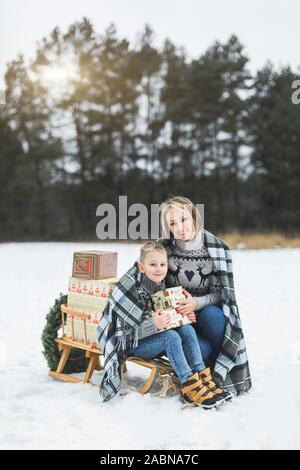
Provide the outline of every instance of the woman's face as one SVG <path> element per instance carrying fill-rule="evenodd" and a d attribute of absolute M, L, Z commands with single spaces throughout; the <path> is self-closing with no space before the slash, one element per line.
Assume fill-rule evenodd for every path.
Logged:
<path fill-rule="evenodd" d="M 174 206 L 169 209 L 166 214 L 166 221 L 170 230 L 176 240 L 187 241 L 192 239 L 194 237 L 195 233 L 193 221 L 191 213 L 187 208 L 183 207 L 176 207 Z"/>

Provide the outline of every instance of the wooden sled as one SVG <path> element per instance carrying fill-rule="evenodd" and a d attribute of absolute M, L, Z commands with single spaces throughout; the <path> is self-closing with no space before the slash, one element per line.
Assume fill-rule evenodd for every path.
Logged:
<path fill-rule="evenodd" d="M 102 370 L 103 368 L 100 361 L 100 356 L 103 356 L 101 350 L 93 345 L 89 344 L 87 340 L 86 322 L 90 317 L 89 315 L 79 313 L 67 307 L 66 304 L 61 305 L 62 321 L 62 338 L 58 338 L 55 340 L 58 344 L 58 348 L 62 353 L 56 371 L 49 371 L 49 376 L 59 380 L 74 383 L 90 383 L 91 385 L 95 385 L 90 381 L 92 377 L 94 370 Z M 150 374 L 145 384 L 139 389 L 139 393 L 144 394 L 148 392 L 159 376 L 160 377 L 173 374 L 173 370 L 168 360 L 163 358 L 158 358 L 151 360 L 146 360 L 136 357 L 130 357 L 126 360 L 150 369 Z M 64 368 L 68 360 L 70 353 L 73 348 L 84 350 L 86 356 L 89 360 L 87 368 L 83 380 L 73 376 L 72 374 L 67 374 L 63 373 Z M 81 318 L 84 322 L 84 342 L 74 340 L 74 318 Z M 68 314 L 72 320 L 72 337 L 70 338 L 65 335 L 65 314 Z M 127 369 L 124 363 L 122 374 L 126 373 Z"/>

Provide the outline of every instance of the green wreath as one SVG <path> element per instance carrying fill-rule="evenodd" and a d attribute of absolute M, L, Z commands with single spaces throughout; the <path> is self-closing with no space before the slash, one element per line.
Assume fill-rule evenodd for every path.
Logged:
<path fill-rule="evenodd" d="M 56 371 L 61 355 L 61 352 L 58 348 L 58 344 L 54 341 L 57 337 L 58 331 L 61 327 L 61 305 L 67 303 L 67 295 L 60 294 L 60 297 L 55 300 L 54 304 L 50 309 L 46 317 L 46 324 L 43 330 L 41 339 L 44 349 L 43 354 L 51 371 Z M 74 347 L 71 352 L 67 362 L 64 368 L 64 373 L 76 373 L 85 372 L 88 364 L 88 358 L 85 357 L 85 351 Z"/>

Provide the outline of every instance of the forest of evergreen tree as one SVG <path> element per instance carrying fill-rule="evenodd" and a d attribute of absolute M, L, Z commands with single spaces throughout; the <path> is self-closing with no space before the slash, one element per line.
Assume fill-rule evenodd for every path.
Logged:
<path fill-rule="evenodd" d="M 166 38 L 160 48 L 154 45 L 155 33 L 147 24 L 132 44 L 120 36 L 113 23 L 101 34 L 96 32 L 92 23 L 85 18 L 61 32 L 58 27 L 38 44 L 35 57 L 27 65 L 22 54 L 7 64 L 4 87 L 0 102 L 0 241 L 57 240 L 92 240 L 96 238 L 96 208 L 102 203 L 118 204 L 119 195 L 127 195 L 129 203 L 161 203 L 169 194 L 186 196 L 205 207 L 205 226 L 210 230 L 220 232 L 238 231 L 259 232 L 278 231 L 289 234 L 300 233 L 300 107 L 292 102 L 292 83 L 300 77 L 287 66 L 276 70 L 270 61 L 254 74 L 249 72 L 249 60 L 239 39 L 233 34 L 226 43 L 214 42 L 199 58 L 189 58 L 186 50 Z M 59 72 L 70 68 L 69 76 L 59 80 Z"/>

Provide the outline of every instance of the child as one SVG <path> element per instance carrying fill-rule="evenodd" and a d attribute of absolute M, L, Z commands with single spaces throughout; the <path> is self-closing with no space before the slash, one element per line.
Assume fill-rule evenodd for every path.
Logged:
<path fill-rule="evenodd" d="M 190 324 L 164 331 L 158 331 L 171 325 L 169 315 L 160 311 L 154 312 L 151 298 L 152 294 L 165 288 L 164 279 L 167 273 L 168 267 L 167 253 L 164 247 L 157 242 L 149 241 L 141 249 L 140 261 L 122 277 L 113 292 L 109 300 L 109 305 L 105 310 L 98 328 L 100 346 L 105 358 L 105 374 L 100 389 L 103 400 L 108 402 L 120 389 L 120 372 L 122 364 L 127 357 L 134 356 L 146 359 L 151 359 L 163 355 L 167 356 L 174 371 L 181 383 L 181 396 L 183 401 L 208 409 L 224 402 L 221 391 L 213 382 L 209 370 L 204 364 L 195 330 Z M 203 371 L 206 379 L 204 384 Z"/>

